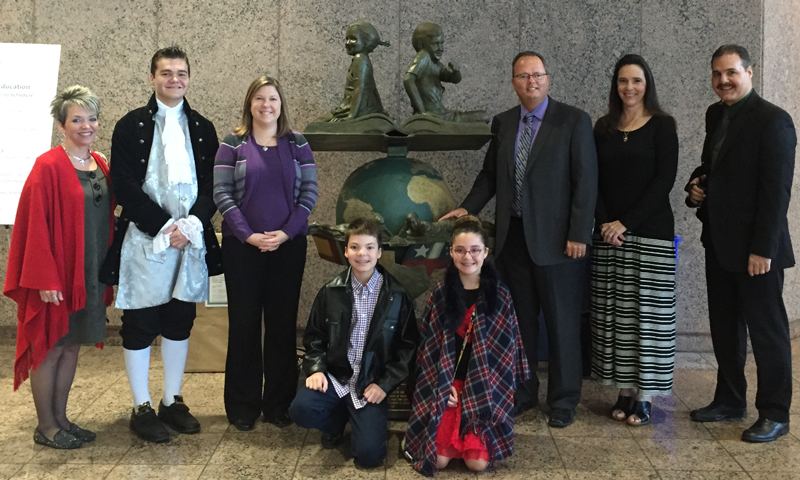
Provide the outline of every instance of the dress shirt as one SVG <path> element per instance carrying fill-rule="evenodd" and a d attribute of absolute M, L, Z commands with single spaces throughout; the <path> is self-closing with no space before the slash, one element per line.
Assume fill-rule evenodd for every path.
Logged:
<path fill-rule="evenodd" d="M 342 385 L 333 376 L 328 376 L 338 395 L 341 398 L 350 393 L 353 404 L 356 409 L 363 408 L 367 403 L 361 392 L 356 392 L 356 385 L 360 372 L 364 348 L 369 327 L 383 282 L 383 275 L 376 269 L 367 284 L 361 284 L 351 272 L 351 282 L 353 298 L 352 329 L 350 335 L 350 344 L 348 350 L 348 359 L 353 370 L 353 374 L 346 385 Z"/>

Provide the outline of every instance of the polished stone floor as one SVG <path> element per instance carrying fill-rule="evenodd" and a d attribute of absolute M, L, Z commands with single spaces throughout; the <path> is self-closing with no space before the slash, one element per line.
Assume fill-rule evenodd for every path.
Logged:
<path fill-rule="evenodd" d="M 399 423 L 391 424 L 389 454 L 385 468 L 367 471 L 356 469 L 347 453 L 348 441 L 338 450 L 321 450 L 318 434 L 293 426 L 283 429 L 261 423 L 251 432 L 242 433 L 227 424 L 222 407 L 223 374 L 187 374 L 182 394 L 203 426 L 200 435 L 174 435 L 170 443 L 157 445 L 142 442 L 129 432 L 130 398 L 120 347 L 109 347 L 101 351 L 91 348 L 83 349 L 69 405 L 70 419 L 98 433 L 97 441 L 74 451 L 56 451 L 35 445 L 31 439 L 36 420 L 28 382 L 12 394 L 13 346 L 0 347 L 0 478 L 60 479 L 220 479 L 227 478 L 294 479 L 319 478 L 344 479 L 422 479 L 399 455 L 399 440 L 405 425 Z M 634 428 L 613 421 L 606 415 L 617 393 L 590 380 L 585 381 L 576 423 L 564 430 L 549 429 L 542 412 L 526 412 L 516 427 L 516 454 L 509 460 L 499 463 L 495 471 L 477 477 L 526 479 L 748 479 L 800 479 L 800 405 L 796 401 L 792 407 L 793 433 L 771 444 L 755 445 L 739 441 L 741 431 L 757 419 L 751 388 L 748 420 L 716 424 L 700 424 L 689 421 L 689 410 L 710 402 L 715 379 L 714 355 L 680 354 L 677 360 L 674 394 L 655 403 L 653 425 Z M 161 387 L 160 356 L 154 347 L 151 391 L 157 403 Z M 793 342 L 794 392 L 800 392 L 800 341 Z M 476 478 L 460 463 L 441 472 L 440 478 Z M 752 387 L 756 384 L 753 358 L 748 359 L 748 378 Z"/>

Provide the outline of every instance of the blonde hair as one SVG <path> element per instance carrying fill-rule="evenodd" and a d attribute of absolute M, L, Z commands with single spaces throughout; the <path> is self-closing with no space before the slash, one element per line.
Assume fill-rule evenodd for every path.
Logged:
<path fill-rule="evenodd" d="M 69 107 L 76 106 L 89 111 L 99 116 L 100 108 L 100 102 L 98 98 L 89 88 L 78 85 L 74 85 L 66 88 L 57 94 L 50 104 L 50 111 L 51 115 L 59 124 L 64 125 Z"/>

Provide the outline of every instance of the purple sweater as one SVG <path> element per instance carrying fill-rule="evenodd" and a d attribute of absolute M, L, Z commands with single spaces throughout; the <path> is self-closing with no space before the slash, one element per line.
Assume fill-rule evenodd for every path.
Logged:
<path fill-rule="evenodd" d="M 214 171 L 214 200 L 224 219 L 222 230 L 223 236 L 235 235 L 243 244 L 253 233 L 262 233 L 266 231 L 282 230 L 291 238 L 299 234 L 307 233 L 307 219 L 318 197 L 317 175 L 313 155 L 305 139 L 301 134 L 294 132 L 279 139 L 277 147 L 271 147 L 266 151 L 255 143 L 252 135 L 242 136 L 228 135 L 223 141 L 216 155 Z"/>

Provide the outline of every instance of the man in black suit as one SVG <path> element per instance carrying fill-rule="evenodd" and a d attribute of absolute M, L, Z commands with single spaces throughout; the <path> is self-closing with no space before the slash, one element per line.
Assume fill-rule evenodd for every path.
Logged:
<path fill-rule="evenodd" d="M 496 261 L 512 294 L 527 359 L 534 365 L 538 357 L 538 315 L 543 310 L 549 341 L 549 360 L 547 404 L 550 408 L 549 426 L 563 428 L 573 423 L 582 385 L 580 319 L 587 247 L 591 240 L 597 191 L 597 162 L 590 117 L 584 111 L 548 98 L 549 79 L 542 56 L 526 50 L 513 59 L 511 83 L 522 104 L 495 116 L 492 122 L 493 138 L 486 154 L 483 167 L 467 197 L 460 207 L 445 215 L 443 219 L 479 212 L 492 197 L 496 196 Z M 538 405 L 538 380 L 535 373 L 531 379 L 519 386 L 515 395 L 515 414 Z"/>
<path fill-rule="evenodd" d="M 719 367 L 714 400 L 707 406 L 691 412 L 691 418 L 699 423 L 746 418 L 746 381 L 744 372 L 748 329 L 757 366 L 758 383 L 756 405 L 759 412 L 759 419 L 742 434 L 742 440 L 750 442 L 770 442 L 788 433 L 792 388 L 790 339 L 787 316 L 782 297 L 784 269 L 795 265 L 788 227 L 787 214 L 792 186 L 796 141 L 796 133 L 790 114 L 761 98 L 752 87 L 752 71 L 748 50 L 736 45 L 723 45 L 712 55 L 712 86 L 722 101 L 709 107 L 706 116 L 706 137 L 702 154 L 702 165 L 695 170 L 687 187 L 687 205 L 699 208 L 697 215 L 703 225 L 701 240 L 706 250 L 706 269 L 711 337 Z"/>

